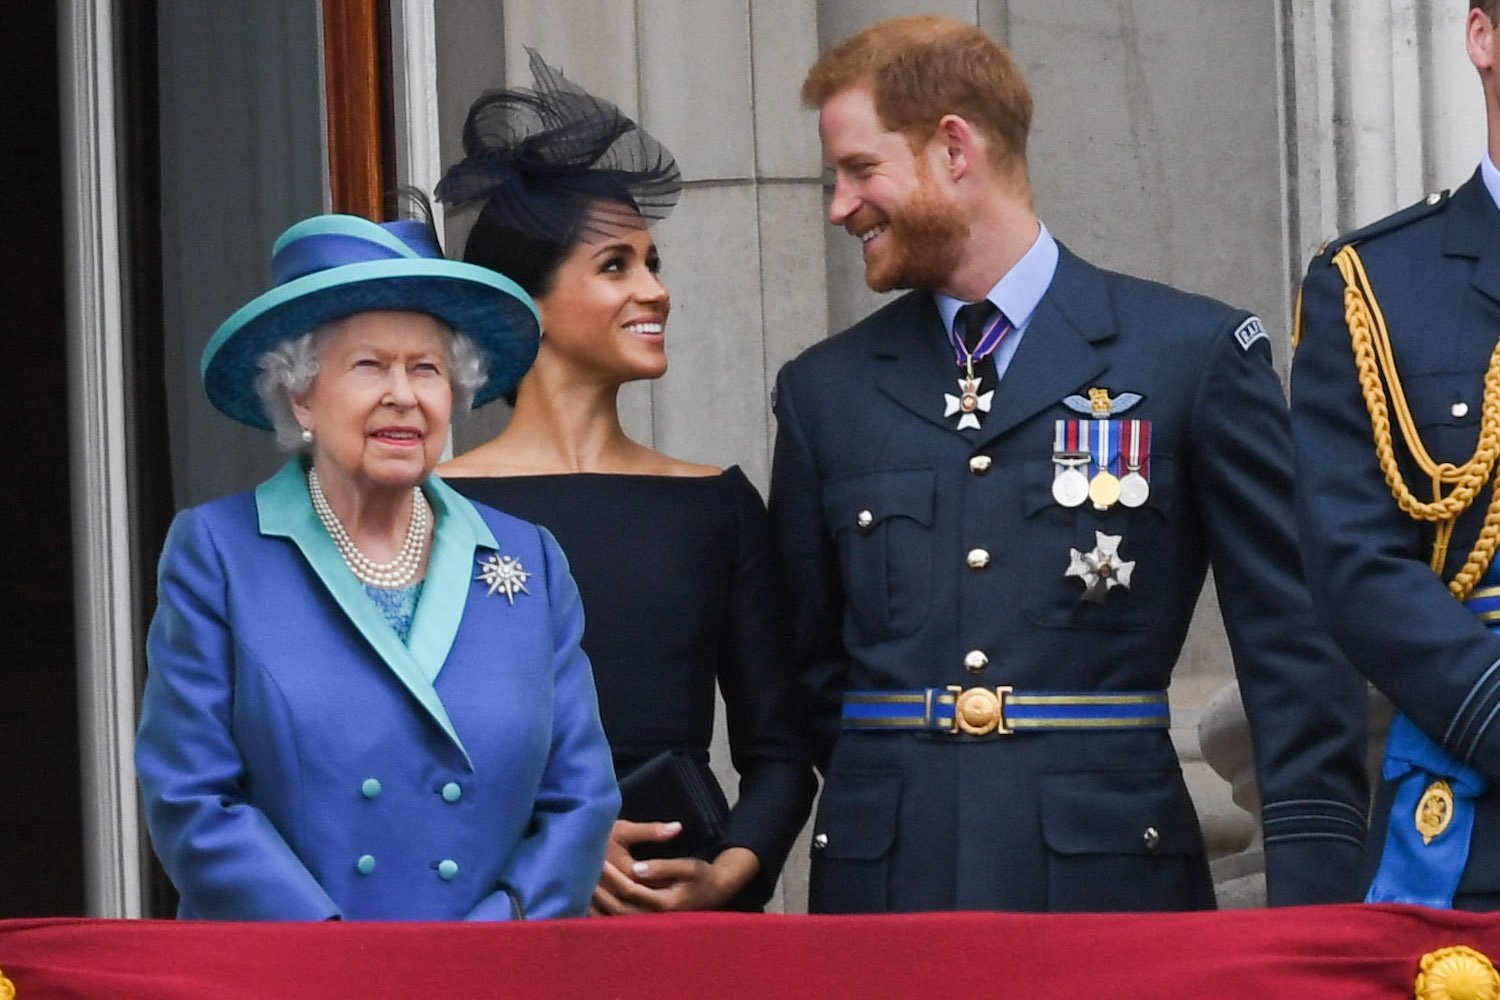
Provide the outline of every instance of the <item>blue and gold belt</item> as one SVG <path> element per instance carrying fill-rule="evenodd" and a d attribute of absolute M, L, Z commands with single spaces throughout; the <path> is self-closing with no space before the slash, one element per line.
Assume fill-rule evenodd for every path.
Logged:
<path fill-rule="evenodd" d="M 843 696 L 842 727 L 846 730 L 922 731 L 975 735 L 1006 735 L 1030 731 L 1077 731 L 1167 729 L 1171 723 L 1166 691 L 1092 693 L 1044 692 L 1019 692 L 1008 686 L 964 688 L 953 686 L 893 691 L 848 691 Z"/>

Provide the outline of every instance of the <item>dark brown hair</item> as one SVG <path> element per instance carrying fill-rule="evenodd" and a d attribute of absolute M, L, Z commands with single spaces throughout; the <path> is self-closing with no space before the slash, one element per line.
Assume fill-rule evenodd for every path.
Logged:
<path fill-rule="evenodd" d="M 903 133 L 915 147 L 929 141 L 943 115 L 954 114 L 966 119 L 990 140 L 993 162 L 1002 169 L 1024 171 L 1027 141 L 1033 108 L 1030 91 L 1007 50 L 974 26 L 939 16 L 918 16 L 885 20 L 854 35 L 823 54 L 807 74 L 801 93 L 804 104 L 815 110 L 848 87 L 869 86 L 880 121 L 886 128 Z"/>

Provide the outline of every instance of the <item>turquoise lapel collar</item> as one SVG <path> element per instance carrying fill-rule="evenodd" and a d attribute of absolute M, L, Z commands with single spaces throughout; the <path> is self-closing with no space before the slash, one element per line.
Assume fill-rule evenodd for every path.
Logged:
<path fill-rule="evenodd" d="M 437 526 L 422 595 L 417 608 L 407 647 L 409 653 L 418 663 L 428 667 L 427 676 L 434 682 L 454 643 L 476 575 L 476 549 L 497 550 L 498 544 L 491 530 L 468 501 L 435 476 L 429 476 L 424 485 L 424 491 L 433 507 Z"/>
<path fill-rule="evenodd" d="M 469 757 L 433 684 L 453 644 L 463 613 L 476 546 L 497 547 L 492 533 L 469 504 L 434 476 L 423 484 L 436 515 L 435 544 L 408 645 L 403 645 L 347 566 L 313 511 L 301 461 L 293 459 L 255 492 L 261 534 L 289 538 L 298 547 L 321 582 L 365 640 L 464 755 Z"/>

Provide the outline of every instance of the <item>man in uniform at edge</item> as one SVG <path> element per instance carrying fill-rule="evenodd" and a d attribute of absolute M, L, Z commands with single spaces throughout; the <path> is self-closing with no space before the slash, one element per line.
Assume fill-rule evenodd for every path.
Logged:
<path fill-rule="evenodd" d="M 1319 630 L 1297 567 L 1285 406 L 1261 323 L 1218 302 L 1093 268 L 1058 245 L 1033 214 L 1024 154 L 1032 100 L 1007 52 L 974 27 L 933 16 L 883 21 L 824 54 L 804 82 L 803 101 L 819 111 L 823 154 L 836 179 L 828 219 L 862 241 L 867 281 L 874 289 L 916 289 L 786 365 L 777 382 L 778 429 L 771 496 L 794 618 L 799 675 L 810 703 L 826 786 L 814 828 L 810 909 L 825 912 L 985 909 L 1053 911 L 1213 908 L 1215 901 L 1199 827 L 1169 736 L 1165 691 L 1211 557 L 1255 737 L 1272 903 L 1351 900 L 1365 826 L 1363 686 Z M 959 319 L 960 306 L 973 301 L 984 314 Z"/>
<path fill-rule="evenodd" d="M 1366 869 L 1369 901 L 1500 910 L 1500 796 L 1490 782 L 1500 777 L 1500 635 L 1500 567 L 1492 560 L 1500 515 L 1492 480 L 1500 427 L 1500 170 L 1500 79 L 1496 73 L 1498 0 L 1473 0 L 1466 22 L 1467 51 L 1481 78 L 1487 113 L 1488 148 L 1478 172 L 1455 192 L 1429 195 L 1423 202 L 1331 243 L 1312 261 L 1302 289 L 1300 337 L 1292 366 L 1292 424 L 1298 475 L 1297 511 L 1310 587 L 1320 612 L 1352 662 L 1399 710 L 1390 732 L 1372 821 Z"/>

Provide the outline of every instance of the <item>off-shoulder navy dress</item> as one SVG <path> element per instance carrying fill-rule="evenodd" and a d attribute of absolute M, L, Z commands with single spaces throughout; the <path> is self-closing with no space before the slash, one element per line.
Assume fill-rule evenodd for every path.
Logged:
<path fill-rule="evenodd" d="M 470 498 L 548 527 L 562 544 L 583 599 L 586 623 L 583 644 L 593 666 L 603 723 L 621 779 L 663 749 L 684 748 L 706 765 L 714 726 L 716 679 L 725 699 L 731 760 L 740 777 L 739 797 L 728 817 L 723 845 L 750 848 L 759 858 L 762 873 L 728 905 L 739 910 L 764 907 L 789 850 L 806 819 L 815 789 L 801 706 L 795 693 L 768 517 L 760 495 L 737 466 L 714 477 L 582 474 L 452 479 L 449 484 Z"/>

